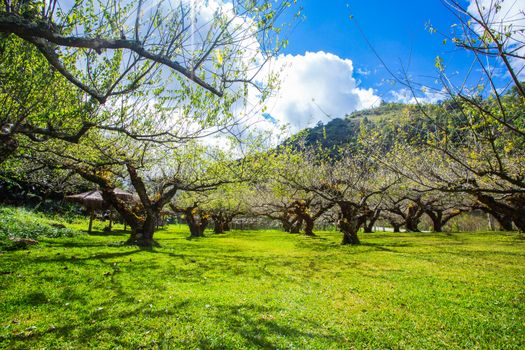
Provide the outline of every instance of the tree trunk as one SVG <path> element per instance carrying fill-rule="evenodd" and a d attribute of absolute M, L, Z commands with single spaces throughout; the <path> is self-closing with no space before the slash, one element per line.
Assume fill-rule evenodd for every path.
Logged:
<path fill-rule="evenodd" d="M 219 219 L 213 218 L 214 222 L 214 233 L 217 234 L 223 234 L 225 230 L 224 229 L 224 223 L 222 219 Z"/>
<path fill-rule="evenodd" d="M 525 232 L 525 217 L 515 217 L 513 220 L 515 226 L 518 228 L 519 232 Z"/>
<path fill-rule="evenodd" d="M 382 210 L 374 210 L 370 216 L 365 221 L 363 226 L 364 232 L 365 233 L 373 233 L 373 228 L 380 215 L 381 211 Z"/>
<path fill-rule="evenodd" d="M 496 218 L 500 226 L 500 230 L 503 231 L 512 231 L 513 229 L 512 222 L 511 218 L 507 216 L 502 215 L 498 217 L 496 217 Z"/>
<path fill-rule="evenodd" d="M 201 230 L 201 226 L 195 223 L 188 223 L 190 231 L 190 237 L 194 238 L 203 237 L 204 237 L 204 230 Z"/>
<path fill-rule="evenodd" d="M 420 222 L 419 218 L 415 218 L 412 217 L 408 218 L 407 219 L 405 225 L 407 231 L 412 232 L 420 232 L 420 230 L 418 228 L 419 220 Z"/>
<path fill-rule="evenodd" d="M 341 210 L 341 217 L 338 223 L 339 230 L 343 233 L 342 245 L 356 245 L 361 244 L 357 234 L 360 226 L 359 224 L 358 209 L 353 206 L 347 202 L 340 202 L 338 204 Z"/>
<path fill-rule="evenodd" d="M 92 226 L 94 218 L 94 211 L 92 208 L 90 211 L 90 217 L 88 229 L 88 234 L 91 234 L 92 232 Z"/>
<path fill-rule="evenodd" d="M 204 237 L 204 235 L 205 227 L 204 227 L 199 223 L 194 220 L 190 221 L 187 221 L 190 231 L 190 237 L 195 238 L 200 237 Z"/>
<path fill-rule="evenodd" d="M 439 220 L 432 220 L 433 224 L 433 232 L 439 233 L 443 232 L 443 228 L 442 221 L 438 219 Z"/>
<path fill-rule="evenodd" d="M 359 245 L 360 243 L 360 241 L 358 237 L 357 232 L 343 231 L 343 239 L 341 244 L 344 245 Z"/>
<path fill-rule="evenodd" d="M 363 232 L 366 233 L 374 233 L 373 228 L 376 221 L 375 219 L 372 219 L 367 222 L 366 221 L 363 227 Z"/>
<path fill-rule="evenodd" d="M 304 232 L 306 236 L 314 237 L 315 235 L 313 231 L 314 227 L 314 221 L 311 217 L 307 216 L 309 217 L 305 217 L 305 225 Z"/>
<path fill-rule="evenodd" d="M 431 220 L 433 225 L 433 232 L 442 232 L 443 230 L 443 212 L 441 211 L 435 211 L 427 210 L 426 213 Z"/>
<path fill-rule="evenodd" d="M 491 214 L 487 213 L 486 216 L 487 214 L 488 226 L 490 231 L 495 231 L 493 216 Z"/>
<path fill-rule="evenodd" d="M 289 233 L 296 234 L 300 233 L 300 232 L 302 225 L 302 221 L 303 220 L 299 219 L 292 222 Z"/>
<path fill-rule="evenodd" d="M 405 226 L 407 231 L 412 232 L 420 232 L 419 227 L 418 229 L 419 222 L 420 224 L 421 217 L 424 213 L 424 208 L 422 208 L 419 204 L 415 203 L 414 204 L 410 204 L 407 206 L 405 218 Z"/>
<path fill-rule="evenodd" d="M 509 198 L 505 201 L 496 200 L 495 198 L 488 195 L 481 194 L 477 194 L 478 201 L 484 204 L 487 208 L 485 211 L 492 214 L 500 224 L 502 230 L 507 231 L 512 231 L 513 229 L 512 223 L 515 224 L 519 231 L 524 232 L 525 230 L 525 196 L 517 195 Z"/>
<path fill-rule="evenodd" d="M 400 229 L 402 225 L 400 224 L 395 223 L 391 223 L 391 224 L 393 227 L 393 232 L 395 233 L 399 233 L 400 231 Z"/>
<path fill-rule="evenodd" d="M 204 232 L 208 223 L 208 221 L 204 213 L 200 212 L 196 213 L 197 207 L 193 206 L 194 207 L 189 207 L 184 210 L 185 214 L 185 218 L 187 223 L 190 230 L 190 238 L 204 237 Z"/>
<path fill-rule="evenodd" d="M 283 227 L 284 232 L 286 232 L 290 233 L 292 228 L 292 223 L 286 217 L 282 217 L 278 220 L 280 220 Z"/>
<path fill-rule="evenodd" d="M 149 248 L 157 244 L 153 239 L 157 219 L 156 215 L 148 214 L 142 225 L 136 226 L 131 226 L 131 235 L 127 242 L 128 245 L 137 245 L 137 246 Z"/>

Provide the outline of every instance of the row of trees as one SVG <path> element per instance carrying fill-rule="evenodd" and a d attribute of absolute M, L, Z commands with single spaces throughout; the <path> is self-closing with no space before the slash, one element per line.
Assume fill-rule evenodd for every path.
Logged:
<path fill-rule="evenodd" d="M 125 220 L 132 230 L 130 244 L 152 245 L 155 225 L 163 208 L 181 191 L 201 192 L 244 177 L 242 171 L 231 174 L 232 164 L 238 162 L 225 152 L 203 144 L 200 140 L 219 135 L 228 143 L 239 144 L 252 117 L 258 113 L 275 84 L 274 75 L 264 66 L 285 44 L 281 37 L 286 27 L 279 17 L 296 1 L 234 1 L 226 4 L 221 1 L 151 1 L 147 0 L 115 1 L 8 0 L 0 3 L 0 165 L 4 181 L 26 183 L 52 171 L 54 178 L 74 178 L 80 184 L 99 187 L 104 198 Z M 130 187 L 139 199 L 133 203 L 122 201 L 113 191 L 118 186 Z"/>
<path fill-rule="evenodd" d="M 523 37 L 525 14 L 508 6 L 502 1 L 472 1 L 468 8 L 456 0 L 445 3 L 457 17 L 457 23 L 448 33 L 442 33 L 444 40 L 470 53 L 475 69 L 471 69 L 460 84 L 454 84 L 455 79 L 448 76 L 442 59 L 437 58 L 436 63 L 444 102 L 436 105 L 425 104 L 418 99 L 418 85 L 405 74 L 395 79 L 413 92 L 416 106 L 406 108 L 403 116 L 374 123 L 361 123 L 361 136 L 358 142 L 333 150 L 293 146 L 294 151 L 279 150 L 271 162 L 275 166 L 258 190 L 267 193 L 256 196 L 263 202 L 250 205 L 261 213 L 281 221 L 285 229 L 294 232 L 304 223 L 306 234 L 312 234 L 312 221 L 327 215 L 332 218 L 343 234 L 343 243 L 358 244 L 357 231 L 363 227 L 368 232 L 379 217 L 388 220 L 395 230 L 404 225 L 409 231 L 417 231 L 422 216 L 426 215 L 432 220 L 434 231 L 441 231 L 448 221 L 466 211 L 479 210 L 490 214 L 499 222 L 502 229 L 525 231 L 525 89 L 520 80 L 525 72 L 525 41 Z M 473 71 L 482 72 L 475 77 L 471 76 Z M 431 33 L 439 33 L 436 29 L 430 26 Z"/>
<path fill-rule="evenodd" d="M 279 16 L 293 3 L 286 1 L 234 1 L 227 6 L 219 2 L 152 2 L 137 0 L 124 4 L 118 1 L 10 1 L 0 3 L 0 100 L 0 164 L 2 177 L 28 183 L 41 174 L 55 178 L 76 178 L 78 183 L 99 187 L 105 199 L 133 229 L 128 243 L 152 246 L 155 227 L 166 207 L 185 216 L 193 236 L 201 236 L 211 220 L 217 233 L 224 232 L 235 215 L 258 215 L 280 221 L 286 231 L 314 235 L 315 222 L 321 219 L 335 224 L 343 235 L 342 244 L 359 244 L 358 230 L 370 231 L 379 217 L 389 222 L 394 229 L 416 231 L 423 215 L 430 217 L 437 232 L 452 218 L 474 208 L 490 213 L 507 229 L 525 230 L 525 92 L 519 80 L 523 66 L 521 27 L 498 18 L 498 1 L 474 13 L 450 1 L 463 31 L 450 39 L 453 44 L 471 52 L 484 73 L 474 90 L 452 86 L 440 59 L 437 63 L 447 100 L 439 105 L 419 104 L 406 108 L 403 116 L 374 123 L 357 122 L 360 136 L 355 142 L 330 149 L 317 145 L 306 146 L 296 140 L 269 151 L 264 145 L 264 135 L 250 132 L 251 116 L 258 115 L 276 82 L 273 74 L 262 67 L 286 43 L 279 39 L 284 27 L 277 25 Z M 498 64 L 508 71 L 508 84 L 503 89 L 496 84 L 491 67 Z M 125 202 L 114 193 L 116 187 L 127 187 L 137 194 L 137 201 Z M 416 94 L 414 84 L 406 78 L 399 80 Z M 220 147 L 212 147 L 212 135 L 220 135 Z"/>

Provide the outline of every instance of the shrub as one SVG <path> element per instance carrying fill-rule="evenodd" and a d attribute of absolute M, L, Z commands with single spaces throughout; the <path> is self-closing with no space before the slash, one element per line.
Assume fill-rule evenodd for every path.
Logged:
<path fill-rule="evenodd" d="M 55 238 L 64 237 L 72 237 L 81 234 L 74 230 L 67 228 L 60 224 L 53 221 L 42 214 L 21 208 L 4 207 L 0 207 L 0 250 L 9 250 L 26 248 L 28 240 L 32 239 L 34 240 L 43 237 Z"/>

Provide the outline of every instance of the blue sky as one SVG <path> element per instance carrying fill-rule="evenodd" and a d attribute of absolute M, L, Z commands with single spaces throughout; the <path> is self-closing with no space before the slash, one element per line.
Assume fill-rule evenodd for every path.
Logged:
<path fill-rule="evenodd" d="M 453 16 L 440 0 L 426 0 L 422 1 L 408 0 L 398 1 L 376 0 L 332 0 L 328 1 L 304 0 L 301 3 L 305 19 L 301 21 L 289 36 L 289 45 L 284 52 L 295 55 L 310 51 L 326 51 L 343 58 L 351 59 L 354 63 L 355 75 L 361 82 L 360 86 L 375 89 L 384 99 L 390 99 L 389 92 L 400 88 L 384 82 L 391 79 L 391 75 L 386 71 L 365 40 L 364 34 L 377 52 L 394 71 L 399 72 L 404 65 L 417 81 L 424 81 L 430 85 L 433 81 L 429 76 L 436 77 L 434 62 L 436 56 L 444 57 L 449 71 L 464 70 L 470 66 L 472 58 L 461 51 L 456 50 L 452 45 L 443 45 L 442 38 L 437 34 L 430 34 L 425 25 L 429 23 L 446 32 L 454 22 Z M 349 15 L 353 16 L 354 20 L 350 20 Z M 357 27 L 361 27 L 362 35 Z"/>
<path fill-rule="evenodd" d="M 447 77 L 457 87 L 469 73 L 468 83 L 475 88 L 479 81 L 476 76 L 480 74 L 479 70 L 473 69 L 474 55 L 456 47 L 452 42 L 443 43 L 443 34 L 452 36 L 453 24 L 459 23 L 454 13 L 440 0 L 330 0 L 326 1 L 312 0 L 299 0 L 304 19 L 300 20 L 287 36 L 289 43 L 275 62 L 276 67 L 284 67 L 280 76 L 281 88 L 277 96 L 268 103 L 268 114 L 280 125 L 289 125 L 292 132 L 337 118 L 342 118 L 354 111 L 377 106 L 381 100 L 414 103 L 413 95 L 403 84 L 393 83 L 393 77 L 381 63 L 379 55 L 393 73 L 400 78 L 403 68 L 416 89 L 416 94 L 421 101 L 433 103 L 445 99 L 435 63 L 436 56 L 442 57 Z M 525 0 L 501 0 L 502 9 L 494 21 L 521 18 L 514 24 L 524 26 Z M 496 85 L 502 87 L 509 78 L 502 74 L 496 78 Z M 474 13 L 474 0 L 464 0 L 463 5 Z M 477 0 L 481 7 L 489 8 L 494 0 Z M 441 33 L 431 34 L 428 28 L 429 23 Z M 521 73 L 525 80 L 525 69 Z"/>

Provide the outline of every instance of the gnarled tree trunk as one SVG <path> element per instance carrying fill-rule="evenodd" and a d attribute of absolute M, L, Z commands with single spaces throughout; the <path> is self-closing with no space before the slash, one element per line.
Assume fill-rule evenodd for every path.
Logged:
<path fill-rule="evenodd" d="M 145 247 L 150 247 L 157 244 L 156 243 L 153 238 L 156 226 L 157 219 L 157 215 L 146 215 L 146 218 L 138 225 L 130 225 L 131 229 L 131 235 L 127 242 L 127 244 L 140 246 Z"/>
<path fill-rule="evenodd" d="M 406 212 L 405 221 L 405 226 L 407 231 L 412 232 L 420 232 L 418 226 L 420 222 L 422 216 L 424 212 L 417 204 L 412 204 L 414 205 L 409 205 Z"/>
<path fill-rule="evenodd" d="M 480 203 L 484 204 L 487 208 L 484 210 L 492 214 L 498 221 L 503 229 L 509 231 L 513 230 L 512 224 L 510 222 L 514 223 L 520 232 L 525 232 L 525 195 L 515 195 L 509 198 L 505 201 L 497 200 L 493 197 L 488 195 L 478 193 L 476 197 Z"/>
<path fill-rule="evenodd" d="M 373 233 L 373 228 L 381 213 L 381 210 L 377 209 L 378 210 L 373 210 L 367 218 L 363 226 L 364 233 Z"/>
<path fill-rule="evenodd" d="M 338 202 L 341 212 L 341 216 L 338 222 L 339 229 L 343 234 L 342 245 L 356 245 L 361 244 L 357 234 L 359 229 L 363 222 L 363 218 L 358 216 L 358 208 L 354 207 L 351 203 L 345 202 Z"/>
<path fill-rule="evenodd" d="M 177 212 L 181 212 L 184 213 L 185 219 L 190 231 L 190 238 L 204 237 L 204 232 L 207 226 L 208 222 L 208 214 L 198 208 L 199 207 L 195 204 L 192 206 L 190 206 L 183 209 L 176 208 L 175 206 L 172 206 L 172 209 Z"/>
<path fill-rule="evenodd" d="M 390 222 L 390 224 L 391 224 L 393 228 L 393 232 L 398 233 L 400 232 L 400 227 L 401 229 L 402 224 Z"/>
<path fill-rule="evenodd" d="M 100 186 L 104 200 L 108 203 L 112 205 L 124 220 L 131 227 L 131 235 L 127 242 L 128 244 L 137 245 L 143 247 L 150 247 L 156 244 L 153 238 L 157 222 L 159 221 L 161 211 L 165 204 L 176 194 L 178 187 L 174 185 L 167 191 L 155 194 L 156 200 L 150 199 L 146 190 L 146 186 L 134 167 L 130 164 L 126 165 L 131 182 L 139 197 L 140 202 L 132 201 L 124 201 L 117 196 L 114 191 L 114 186 L 103 176 L 99 175 L 95 172 L 88 172 L 81 169 L 74 169 L 77 173 L 87 180 L 95 183 Z"/>
<path fill-rule="evenodd" d="M 444 210 L 436 209 L 432 209 L 426 208 L 425 212 L 431 220 L 433 224 L 433 232 L 443 232 L 443 227 L 453 218 L 463 213 L 463 210 L 455 209 L 457 210 L 451 210 L 446 214 Z"/>
<path fill-rule="evenodd" d="M 314 219 L 309 211 L 309 202 L 305 201 L 298 200 L 293 202 L 292 206 L 292 210 L 295 215 L 297 222 L 296 228 L 297 232 L 291 232 L 294 233 L 299 233 L 301 227 L 304 221 L 304 231 L 305 235 L 310 236 L 315 236 L 313 231 L 314 227 Z"/>
<path fill-rule="evenodd" d="M 289 232 L 293 234 L 299 234 L 302 227 L 303 221 L 301 218 L 297 218 L 297 216 L 291 223 L 290 230 Z"/>
<path fill-rule="evenodd" d="M 222 234 L 225 232 L 226 218 L 224 214 L 220 212 L 212 214 L 211 214 L 214 224 L 214 233 L 217 234 Z"/>

